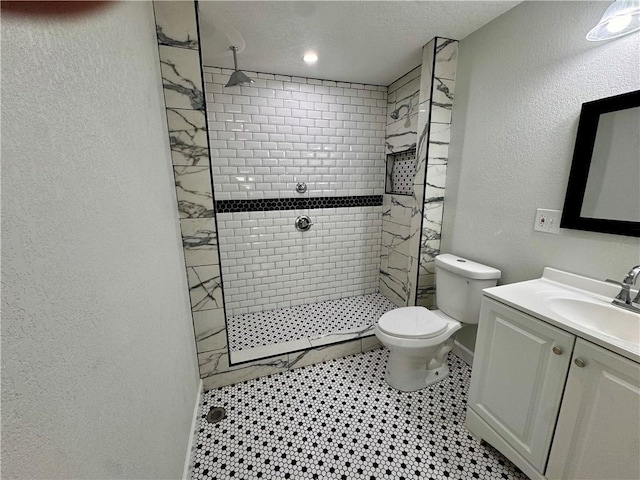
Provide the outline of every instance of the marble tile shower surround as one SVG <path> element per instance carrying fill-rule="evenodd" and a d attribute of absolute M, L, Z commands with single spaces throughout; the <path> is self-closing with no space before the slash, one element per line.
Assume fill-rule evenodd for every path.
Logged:
<path fill-rule="evenodd" d="M 424 206 L 420 237 L 420 251 L 416 297 L 417 304 L 431 307 L 435 307 L 435 258 L 440 252 L 440 243 L 445 195 L 446 175 L 449 151 L 451 120 L 457 62 L 458 42 L 450 39 L 436 38 L 433 50 L 425 53 L 425 57 L 436 59 L 432 62 L 433 74 L 430 98 L 421 99 L 420 110 L 430 105 L 430 121 L 422 127 L 423 149 L 418 151 L 419 161 L 426 165 L 425 176 Z"/>
<path fill-rule="evenodd" d="M 177 207 L 179 214 L 188 285 L 198 352 L 203 348 L 211 349 L 226 355 L 226 335 L 217 234 L 210 170 L 209 148 L 206 127 L 206 117 L 195 2 L 154 1 L 154 8 L 160 65 L 165 101 L 169 142 L 173 165 L 176 188 Z M 206 374 L 200 369 L 201 378 Z"/>
<path fill-rule="evenodd" d="M 335 162 L 325 177 L 311 178 L 323 196 L 339 195 L 382 194 L 384 178 L 384 129 L 377 132 L 374 124 L 383 124 L 386 113 L 386 87 L 344 84 L 303 79 L 288 79 L 260 73 L 258 81 L 300 83 L 300 91 L 278 86 L 264 103 L 249 93 L 247 107 L 285 108 L 283 96 L 310 93 L 309 87 L 314 87 L 314 96 L 302 101 L 319 103 L 319 113 L 312 113 L 306 118 L 299 112 L 276 112 L 263 127 L 239 125 L 220 132 L 220 137 L 207 134 L 207 120 L 195 2 L 154 1 L 160 65 L 164 90 L 169 139 L 176 182 L 176 192 L 196 341 L 199 354 L 200 373 L 207 389 L 262 376 L 295 366 L 309 364 L 364 350 L 378 343 L 374 340 L 358 339 L 339 345 L 320 346 L 309 351 L 277 357 L 267 361 L 252 362 L 231 366 L 229 361 L 218 245 L 219 236 L 214 204 L 214 188 L 211 183 L 210 152 L 217 158 L 226 157 L 236 166 L 239 143 L 228 143 L 222 149 L 217 141 L 246 141 L 246 133 L 257 133 L 255 141 L 265 142 L 267 163 L 281 161 L 282 165 L 294 160 L 293 153 L 300 145 L 289 147 L 289 143 L 309 143 L 309 149 L 299 155 L 309 161 L 306 168 L 316 168 L 318 162 Z M 246 105 L 241 91 L 236 101 L 225 107 L 225 101 L 211 104 L 211 112 L 236 114 L 237 105 Z M 272 137 L 275 145 L 259 135 L 304 135 L 300 128 L 308 128 L 305 139 Z M 350 175 L 351 181 L 344 181 L 340 191 L 335 180 L 339 174 Z M 292 170 L 283 172 L 255 172 L 260 175 L 294 174 Z M 251 113 L 271 115 L 271 110 Z M 264 184 L 275 181 L 271 178 L 262 178 Z M 340 101 L 344 103 L 342 112 L 337 110 Z M 218 118 L 208 118 L 215 127 Z M 237 132 L 237 137 L 229 140 L 229 134 Z M 233 119 L 244 121 L 246 117 L 237 116 Z M 309 105 L 299 104 L 301 112 Z M 286 115 L 290 118 L 286 122 L 279 120 Z M 347 105 L 344 100 L 336 97 L 350 98 Z M 221 194 L 230 191 L 221 187 Z M 303 175 L 314 173 L 308 170 Z"/>
<path fill-rule="evenodd" d="M 416 137 L 416 171 L 411 199 L 395 195 L 385 195 L 383 203 L 383 229 L 380 286 L 380 291 L 398 306 L 418 304 L 430 307 L 435 307 L 434 260 L 440 249 L 440 241 L 452 106 L 457 58 L 457 41 L 440 38 L 435 38 L 423 48 L 423 59 L 419 76 L 413 70 L 394 84 L 414 85 L 419 82 Z M 391 87 L 387 98 L 393 99 Z M 406 91 L 399 97 L 404 98 L 410 93 Z"/>
<path fill-rule="evenodd" d="M 391 193 L 386 193 L 383 198 L 383 216 L 380 279 L 379 290 L 397 306 L 410 305 L 408 268 L 410 260 L 410 227 L 415 201 L 413 197 L 415 179 L 405 190 L 410 196 Z M 397 80 L 389 86 L 387 111 L 388 109 L 385 140 L 387 153 L 396 155 L 401 152 L 415 149 L 417 142 L 417 129 L 418 108 L 421 80 L 421 68 L 418 67 Z M 387 166 L 387 185 L 391 185 L 393 173 L 392 162 L 388 161 Z M 399 108 L 399 119 L 392 119 L 390 113 Z M 417 258 L 417 245 L 414 245 L 415 254 Z"/>
<path fill-rule="evenodd" d="M 388 87 L 387 102 L 387 113 L 385 137 L 385 145 L 387 153 L 401 152 L 415 148 L 417 139 L 417 120 L 420 86 L 421 67 L 417 67 L 393 83 Z M 392 112 L 398 112 L 398 119 L 391 118 Z"/>
<path fill-rule="evenodd" d="M 210 152 L 218 158 L 228 158 L 232 164 L 238 161 L 231 151 L 235 147 L 218 148 L 220 144 L 208 146 L 206 100 L 203 90 L 203 74 L 201 66 L 195 4 L 191 2 L 154 1 L 162 80 L 167 112 L 168 134 L 176 180 L 176 193 L 189 285 L 201 375 L 208 389 L 266 375 L 298 366 L 310 364 L 377 346 L 375 338 L 358 339 L 342 344 L 319 347 L 309 351 L 283 355 L 270 359 L 230 366 L 229 360 L 218 251 L 218 235 L 214 204 L 214 189 L 210 180 Z M 344 195 L 358 195 L 371 191 L 376 192 L 374 184 L 380 179 L 380 195 L 383 189 L 385 140 L 383 132 L 374 143 L 375 134 L 354 132 L 362 138 L 354 144 L 325 150 L 317 147 L 318 141 L 306 141 L 320 157 L 312 159 L 308 151 L 309 161 L 336 160 L 336 168 L 374 168 L 364 173 L 366 177 L 342 185 Z M 350 85 L 361 93 L 340 112 L 332 112 L 339 100 L 325 113 L 336 113 L 335 121 L 356 122 L 342 125 L 343 130 L 369 130 L 365 124 L 386 123 L 386 101 L 386 87 Z M 332 118 L 324 118 L 322 109 L 318 120 L 330 122 L 313 125 L 298 112 L 286 122 L 280 123 L 277 112 L 270 124 L 268 119 L 262 132 L 254 126 L 237 131 L 239 136 L 232 140 L 228 139 L 229 132 L 220 131 L 224 141 L 255 141 L 241 139 L 247 133 L 267 134 L 267 147 L 272 147 L 268 134 L 303 135 L 293 131 L 293 127 L 334 128 L 338 137 L 338 124 L 331 125 Z M 279 159 L 280 151 L 285 151 L 285 162 L 293 155 L 294 148 L 288 150 L 288 143 L 304 143 L 293 141 L 297 137 L 281 140 L 276 136 L 273 160 Z M 278 93 L 264 105 L 253 104 L 250 94 L 248 106 L 284 108 L 285 93 Z M 324 184 L 315 189 L 325 196 L 341 194 L 331 186 L 332 177 L 320 178 L 313 181 L 329 183 L 327 190 Z M 314 86 L 346 89 L 347 85 L 336 82 L 326 84 L 310 79 L 304 79 L 307 83 L 301 90 Z M 214 102 L 210 112 L 236 114 L 232 111 L 225 112 L 225 102 Z M 368 164 L 371 155 L 380 155 L 380 171 Z M 344 113 L 373 116 L 359 120 L 345 119 Z M 288 80 L 260 74 L 258 80 L 275 82 Z M 312 135 L 307 129 L 307 135 L 332 136 L 330 130 L 314 130 Z M 411 207 L 393 204 L 394 211 Z M 227 198 L 233 198 L 234 189 L 227 189 Z M 283 100 L 283 106 L 273 106 L 276 100 Z M 291 133 L 283 133 L 282 127 L 291 127 Z M 349 155 L 341 159 L 336 157 L 338 152 Z M 378 109 L 371 113 L 371 108 L 384 108 L 380 116 Z M 238 109 L 232 100 L 229 109 Z M 272 175 L 271 171 L 262 171 L 261 175 Z M 283 149 L 278 148 L 278 142 L 284 142 Z M 248 199 L 252 195 L 237 195 Z M 319 95 L 333 95 L 330 91 Z M 370 100 L 376 100 L 375 107 Z"/>

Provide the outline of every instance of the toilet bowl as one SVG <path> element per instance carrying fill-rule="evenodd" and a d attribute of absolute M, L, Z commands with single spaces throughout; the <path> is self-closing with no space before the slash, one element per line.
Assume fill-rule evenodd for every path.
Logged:
<path fill-rule="evenodd" d="M 465 324 L 478 323 L 482 289 L 495 286 L 501 274 L 499 270 L 449 254 L 436 256 L 436 300 L 439 310 L 432 310 L 419 306 L 400 307 L 383 314 L 375 325 L 374 332 L 381 343 L 389 349 L 389 356 L 386 367 L 385 380 L 393 388 L 403 391 L 416 391 L 447 378 L 449 371 L 446 358 L 453 345 L 453 336 Z"/>
<path fill-rule="evenodd" d="M 374 329 L 376 337 L 388 348 L 390 352 L 385 375 L 386 382 L 395 389 L 403 391 L 415 391 L 421 389 L 446 377 L 449 372 L 445 359 L 452 346 L 452 335 L 462 327 L 461 323 L 439 311 L 432 311 L 420 306 L 399 308 L 388 312 L 381 316 Z"/>

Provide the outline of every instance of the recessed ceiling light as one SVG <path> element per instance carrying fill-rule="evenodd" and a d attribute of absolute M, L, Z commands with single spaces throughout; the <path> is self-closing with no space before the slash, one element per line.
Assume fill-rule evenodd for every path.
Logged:
<path fill-rule="evenodd" d="M 318 55 L 316 53 L 312 52 L 309 52 L 304 54 L 303 59 L 306 63 L 311 64 L 315 63 L 318 59 Z"/>

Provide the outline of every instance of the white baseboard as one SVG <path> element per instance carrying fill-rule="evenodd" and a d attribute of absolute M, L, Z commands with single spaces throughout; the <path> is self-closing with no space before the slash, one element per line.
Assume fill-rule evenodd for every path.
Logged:
<path fill-rule="evenodd" d="M 191 462 L 193 455 L 192 449 L 197 442 L 195 440 L 198 434 L 198 429 L 197 429 L 203 398 L 203 382 L 201 378 L 198 387 L 198 392 L 193 413 L 189 439 L 186 454 L 183 472 L 182 480 L 189 480 L 191 476 Z"/>
<path fill-rule="evenodd" d="M 473 364 L 474 352 L 463 345 L 456 340 L 454 340 L 454 345 L 452 349 L 452 352 L 470 366 L 474 365 Z"/>

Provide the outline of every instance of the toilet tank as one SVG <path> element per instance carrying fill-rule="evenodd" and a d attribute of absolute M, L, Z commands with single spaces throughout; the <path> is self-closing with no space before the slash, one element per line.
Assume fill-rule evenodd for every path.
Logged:
<path fill-rule="evenodd" d="M 502 273 L 498 270 L 451 254 L 442 254 L 435 257 L 436 273 L 436 300 L 437 308 L 449 316 L 465 324 L 478 324 L 482 294 L 482 290 L 496 285 Z"/>

